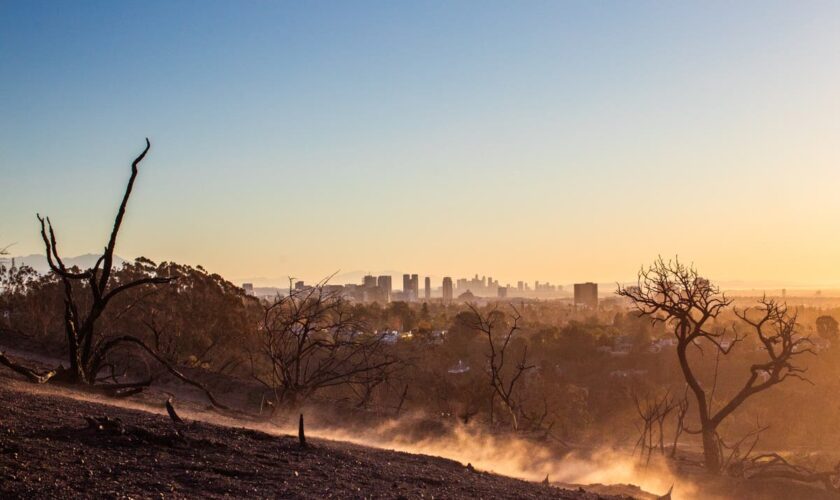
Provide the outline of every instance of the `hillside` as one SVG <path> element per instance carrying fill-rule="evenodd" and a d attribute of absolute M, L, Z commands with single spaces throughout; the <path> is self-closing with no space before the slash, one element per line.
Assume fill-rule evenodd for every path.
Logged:
<path fill-rule="evenodd" d="M 551 498 L 574 499 L 616 498 L 537 484 L 477 471 L 447 459 L 382 450 L 332 441 L 310 439 L 308 448 L 300 448 L 296 437 L 270 435 L 258 431 L 191 422 L 178 437 L 166 415 L 70 398 L 60 389 L 44 390 L 0 375 L 0 407 L 5 408 L 0 419 L 0 498 L 156 497 L 183 498 L 259 497 L 312 498 Z M 89 424 L 84 417 L 107 417 L 120 423 L 100 429 Z"/>

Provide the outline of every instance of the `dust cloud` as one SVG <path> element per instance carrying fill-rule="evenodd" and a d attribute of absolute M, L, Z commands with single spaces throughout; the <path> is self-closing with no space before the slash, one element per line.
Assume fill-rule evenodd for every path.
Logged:
<path fill-rule="evenodd" d="M 376 425 L 367 425 L 354 419 L 345 428 L 332 425 L 336 420 L 335 416 L 319 415 L 312 409 L 305 409 L 307 437 L 352 443 L 365 446 L 450 459 L 465 465 L 470 464 L 479 470 L 536 482 L 542 481 L 547 475 L 552 483 L 583 485 L 599 484 L 606 485 L 620 484 L 637 486 L 646 492 L 661 496 L 673 486 L 672 499 L 677 500 L 696 500 L 700 498 L 698 489 L 693 483 L 677 477 L 665 463 L 655 460 L 646 466 L 641 466 L 637 457 L 616 449 L 600 448 L 586 453 L 576 452 L 560 455 L 541 443 L 507 435 L 491 435 L 478 426 L 460 424 L 448 426 L 436 424 L 419 414 L 389 419 Z M 295 435 L 297 431 L 297 419 L 289 417 L 286 422 L 264 422 L 237 418 L 198 408 L 193 402 L 178 408 L 183 417 L 211 424 L 252 429 L 275 435 Z M 164 415 L 163 404 L 131 400 L 117 401 L 110 398 L 55 387 L 13 383 L 17 390 L 74 399 Z"/>
<path fill-rule="evenodd" d="M 600 448 L 584 454 L 578 452 L 560 456 L 541 443 L 511 436 L 489 434 L 477 425 L 456 425 L 418 435 L 417 428 L 422 427 L 425 420 L 421 414 L 389 420 L 376 426 L 361 428 L 357 425 L 347 428 L 332 426 L 319 419 L 313 419 L 313 424 L 307 426 L 307 436 L 411 453 L 442 457 L 465 464 L 472 464 L 476 469 L 531 481 L 542 481 L 547 475 L 552 483 L 577 484 L 626 484 L 639 486 L 644 491 L 662 495 L 674 486 L 672 496 L 674 500 L 694 500 L 698 498 L 698 489 L 693 483 L 676 477 L 663 462 L 653 460 L 646 467 L 639 464 L 638 458 L 624 452 L 608 448 Z M 279 428 L 283 433 L 294 434 L 298 429 L 290 423 Z M 268 427 L 267 432 L 276 432 L 277 428 Z"/>

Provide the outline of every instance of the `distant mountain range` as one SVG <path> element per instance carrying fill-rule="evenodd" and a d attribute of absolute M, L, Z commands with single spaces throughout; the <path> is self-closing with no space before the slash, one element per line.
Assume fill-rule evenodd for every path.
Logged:
<path fill-rule="evenodd" d="M 48 263 L 45 255 L 37 254 L 33 254 L 25 256 L 3 257 L 0 261 L 7 264 L 14 260 L 16 265 L 26 265 L 31 267 L 41 274 L 46 273 L 50 271 Z M 77 266 L 81 269 L 87 269 L 94 266 L 99 256 L 95 254 L 86 254 L 74 257 L 61 257 L 67 267 Z M 119 267 L 126 261 L 122 258 L 114 255 L 114 266 Z"/>

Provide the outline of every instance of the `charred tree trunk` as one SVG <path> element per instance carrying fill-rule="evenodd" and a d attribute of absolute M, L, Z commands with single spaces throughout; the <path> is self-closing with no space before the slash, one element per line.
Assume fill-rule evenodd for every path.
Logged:
<path fill-rule="evenodd" d="M 299 427 L 298 431 L 299 443 L 301 447 L 307 447 L 307 444 L 305 436 L 304 425 L 304 417 L 302 412 L 299 417 Z"/>
<path fill-rule="evenodd" d="M 715 428 L 705 425 L 701 431 L 704 454 L 704 464 L 707 471 L 715 474 L 720 472 L 721 466 L 721 462 L 719 442 Z"/>
<path fill-rule="evenodd" d="M 790 314 L 786 306 L 771 299 L 761 298 L 757 310 L 734 311 L 735 315 L 753 331 L 766 356 L 764 361 L 753 364 L 742 388 L 715 410 L 715 381 L 708 392 L 701 384 L 687 352 L 689 348 L 702 350 L 701 345 L 710 348 L 719 355 L 729 355 L 735 345 L 744 340 L 746 335 L 734 327 L 717 329 L 712 323 L 721 313 L 732 305 L 732 301 L 693 268 L 681 264 L 678 260 L 666 262 L 660 257 L 653 265 L 640 271 L 636 286 L 619 286 L 618 294 L 631 300 L 640 316 L 646 316 L 654 323 L 661 323 L 670 327 L 677 341 L 677 357 L 686 383 L 697 403 L 697 413 L 702 437 L 706 468 L 712 473 L 719 473 L 723 467 L 721 446 L 722 442 L 717 432 L 719 425 L 754 395 L 769 389 L 789 378 L 808 381 L 803 374 L 806 368 L 795 362 L 799 356 L 814 352 L 807 336 L 798 335 L 796 313 Z"/>
<path fill-rule="evenodd" d="M 40 384 L 48 382 L 57 374 L 56 370 L 40 373 L 12 362 L 4 353 L 0 352 L 0 364 L 1 364 L 24 376 L 32 382 Z"/>
<path fill-rule="evenodd" d="M 60 278 L 64 294 L 64 324 L 70 368 L 40 373 L 14 363 L 0 353 L 0 363 L 23 375 L 33 382 L 42 383 L 57 380 L 67 383 L 93 385 L 97 383 L 97 374 L 108 365 L 105 361 L 107 353 L 119 345 L 128 344 L 138 345 L 164 366 L 176 377 L 203 390 L 215 406 L 224 408 L 201 383 L 190 380 L 139 339 L 127 336 L 111 339 L 97 338 L 97 324 L 110 303 L 115 297 L 135 288 L 151 285 L 161 285 L 171 283 L 177 277 L 149 276 L 121 283 L 112 281 L 113 261 L 117 239 L 138 172 L 138 166 L 151 148 L 147 138 L 143 152 L 132 163 L 130 176 L 114 221 L 110 236 L 103 252 L 92 267 L 84 271 L 67 267 L 60 256 L 54 228 L 49 218 L 37 216 L 40 224 L 40 232 L 45 248 L 47 261 L 52 272 Z M 102 387 L 106 391 L 111 390 L 122 395 L 141 390 L 150 384 L 151 380 L 141 382 L 125 384 L 110 384 Z M 90 299 L 82 303 L 77 295 L 80 291 L 90 292 Z M 86 311 L 82 312 L 81 308 L 86 305 Z"/>

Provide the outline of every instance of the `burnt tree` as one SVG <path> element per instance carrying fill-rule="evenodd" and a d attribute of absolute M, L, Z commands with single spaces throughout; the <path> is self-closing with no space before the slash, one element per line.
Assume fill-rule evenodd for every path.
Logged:
<path fill-rule="evenodd" d="M 320 390 L 331 388 L 348 387 L 364 388 L 377 385 L 386 380 L 397 364 L 397 359 L 386 352 L 383 336 L 372 332 L 359 320 L 339 293 L 327 289 L 325 281 L 314 286 L 302 289 L 291 288 L 288 296 L 278 298 L 264 309 L 263 318 L 259 326 L 261 345 L 257 356 L 252 358 L 252 376 L 273 393 L 275 403 L 294 408 Z"/>
<path fill-rule="evenodd" d="M 480 332 L 486 337 L 488 349 L 487 355 L 489 367 L 490 385 L 492 389 L 490 404 L 490 417 L 492 425 L 494 400 L 498 397 L 510 417 L 513 430 L 520 430 L 520 418 L 522 414 L 522 409 L 517 397 L 517 385 L 524 373 L 536 367 L 528 363 L 528 354 L 527 345 L 523 346 L 520 356 L 511 363 L 511 342 L 520 329 L 519 324 L 521 316 L 517 309 L 511 306 L 513 311 L 510 317 L 512 323 L 507 323 L 505 314 L 495 309 L 486 315 L 482 315 L 475 306 L 470 304 L 473 323 L 472 328 Z"/>
<path fill-rule="evenodd" d="M 645 460 L 645 465 L 649 464 L 654 451 L 658 448 L 660 454 L 665 455 L 664 433 L 665 422 L 670 414 L 679 407 L 679 402 L 671 396 L 670 391 L 666 391 L 664 395 L 660 396 L 654 395 L 641 398 L 634 392 L 632 398 L 641 422 L 640 435 L 635 446 L 639 451 L 641 459 Z"/>
<path fill-rule="evenodd" d="M 102 253 L 93 267 L 84 271 L 67 268 L 59 255 L 56 235 L 50 220 L 38 215 L 49 268 L 61 279 L 64 292 L 64 329 L 67 342 L 70 368 L 60 374 L 68 382 L 87 384 L 94 384 L 108 350 L 102 347 L 116 347 L 109 344 L 104 345 L 98 342 L 96 328 L 97 322 L 109 304 L 117 295 L 136 287 L 153 284 L 165 284 L 171 281 L 173 277 L 151 277 L 120 284 L 115 286 L 111 283 L 115 246 L 127 206 L 138 172 L 138 165 L 145 157 L 151 146 L 147 138 L 145 149 L 132 163 L 130 176 L 112 228 L 110 237 Z M 75 292 L 77 287 L 88 292 L 91 300 L 82 302 Z"/>
<path fill-rule="evenodd" d="M 735 328 L 721 328 L 713 326 L 715 319 L 733 303 L 706 279 L 702 278 L 693 267 L 683 265 L 678 260 L 666 262 L 660 257 L 651 267 L 640 270 L 636 286 L 619 286 L 617 294 L 631 300 L 638 313 L 651 319 L 654 323 L 661 322 L 670 327 L 677 341 L 676 353 L 683 376 L 697 404 L 697 417 L 701 427 L 694 432 L 701 434 L 706 469 L 714 473 L 720 472 L 723 464 L 722 453 L 722 442 L 718 433 L 721 423 L 751 397 L 791 378 L 803 380 L 804 369 L 796 363 L 798 356 L 812 352 L 809 338 L 797 335 L 797 317 L 788 313 L 786 306 L 771 299 L 762 299 L 754 311 L 734 311 L 738 318 L 754 333 L 765 356 L 765 361 L 752 364 L 745 381 L 738 391 L 716 409 L 713 405 L 716 382 L 708 390 L 699 380 L 698 369 L 689 357 L 690 350 L 701 350 L 708 346 L 720 355 L 726 355 L 749 334 L 742 334 Z"/>
<path fill-rule="evenodd" d="M 102 253 L 91 268 L 84 270 L 67 267 L 60 256 L 56 235 L 50 219 L 37 216 L 49 266 L 52 272 L 59 278 L 63 291 L 63 327 L 67 348 L 69 368 L 62 367 L 43 373 L 32 370 L 13 362 L 0 352 L 0 362 L 38 384 L 53 381 L 86 385 L 100 384 L 108 378 L 113 378 L 113 367 L 107 360 L 108 354 L 121 347 L 134 346 L 140 348 L 166 367 L 174 376 L 203 390 L 214 404 L 221 406 L 203 385 L 189 379 L 165 360 L 153 349 L 140 339 L 132 336 L 106 337 L 98 330 L 98 322 L 114 299 L 128 291 L 142 287 L 169 284 L 177 276 L 151 276 L 130 280 L 115 280 L 113 274 L 115 247 L 129 200 L 138 174 L 138 166 L 150 149 L 150 143 L 146 138 L 146 147 L 131 163 L 131 173 L 115 218 L 109 238 Z M 108 392 L 119 395 L 134 393 L 149 385 L 152 379 L 127 383 L 112 383 L 101 385 Z M 112 376 L 100 375 L 106 368 L 110 368 Z"/>

